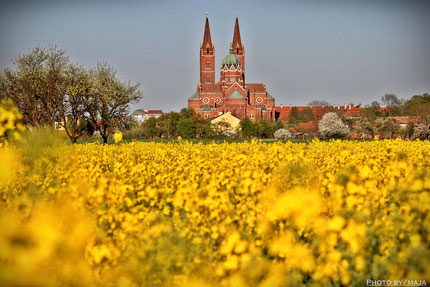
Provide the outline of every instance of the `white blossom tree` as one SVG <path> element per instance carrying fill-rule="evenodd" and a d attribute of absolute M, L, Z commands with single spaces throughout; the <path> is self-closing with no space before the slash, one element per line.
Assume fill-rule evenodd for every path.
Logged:
<path fill-rule="evenodd" d="M 350 130 L 347 124 L 343 123 L 343 122 L 336 113 L 332 112 L 328 112 L 323 116 L 318 125 L 318 130 L 322 138 L 345 138 L 349 136 Z"/>
<path fill-rule="evenodd" d="M 284 140 L 291 138 L 292 136 L 291 132 L 289 130 L 281 128 L 281 129 L 276 130 L 274 134 L 274 137 L 279 140 L 279 139 Z"/>

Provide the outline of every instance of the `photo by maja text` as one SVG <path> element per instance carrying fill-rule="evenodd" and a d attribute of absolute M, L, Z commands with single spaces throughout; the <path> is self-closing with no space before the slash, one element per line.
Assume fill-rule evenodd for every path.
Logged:
<path fill-rule="evenodd" d="M 375 280 L 367 279 L 366 284 L 366 286 L 427 286 L 426 281 L 424 280 Z"/>

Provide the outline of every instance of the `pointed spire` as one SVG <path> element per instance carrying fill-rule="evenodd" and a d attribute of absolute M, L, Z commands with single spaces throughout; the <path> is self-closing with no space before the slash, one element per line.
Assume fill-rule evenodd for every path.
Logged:
<path fill-rule="evenodd" d="M 203 47 L 206 48 L 207 46 L 207 44 L 209 44 L 209 48 L 213 47 L 212 46 L 210 30 L 209 25 L 208 14 L 206 11 L 206 20 L 204 34 L 203 43 Z"/>
<path fill-rule="evenodd" d="M 242 47 L 241 39 L 240 34 L 238 19 L 238 13 L 236 13 L 236 18 L 234 32 L 233 40 L 232 45 L 232 46 L 235 50 L 238 44 L 240 48 L 241 47 Z"/>

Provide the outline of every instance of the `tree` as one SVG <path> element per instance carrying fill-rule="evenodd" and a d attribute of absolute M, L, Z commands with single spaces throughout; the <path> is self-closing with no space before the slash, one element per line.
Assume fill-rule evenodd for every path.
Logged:
<path fill-rule="evenodd" d="M 420 122 L 427 124 L 430 124 L 430 95 L 426 93 L 422 95 L 416 95 L 414 96 L 406 102 L 404 106 L 405 112 L 408 116 L 414 116 L 420 119 Z"/>
<path fill-rule="evenodd" d="M 274 130 L 274 125 L 265 120 L 259 120 L 255 125 L 256 136 L 260 138 L 270 138 L 273 136 Z"/>
<path fill-rule="evenodd" d="M 160 135 L 160 130 L 157 126 L 157 118 L 153 117 L 151 117 L 145 121 L 144 126 L 144 131 L 147 137 L 148 136 L 150 138 L 159 137 Z"/>
<path fill-rule="evenodd" d="M 377 132 L 383 135 L 389 135 L 390 138 L 392 138 L 394 134 L 395 133 L 399 130 L 399 126 L 394 118 L 378 118 L 375 122 L 375 124 Z"/>
<path fill-rule="evenodd" d="M 395 106 L 399 106 L 403 104 L 403 101 L 396 96 L 397 95 L 391 94 L 385 94 L 381 99 L 382 103 L 386 106 L 394 107 Z"/>
<path fill-rule="evenodd" d="M 422 140 L 428 139 L 430 136 L 430 126 L 426 124 L 422 123 L 420 123 L 415 127 L 413 135 L 414 137 L 419 138 Z"/>
<path fill-rule="evenodd" d="M 354 127 L 353 127 L 355 132 L 359 134 L 366 135 L 370 134 L 373 138 L 375 131 L 374 127 L 372 124 L 369 120 L 369 119 L 365 117 L 360 117 L 355 123 Z"/>
<path fill-rule="evenodd" d="M 224 119 L 221 120 L 214 124 L 212 124 L 212 128 L 216 135 L 219 136 L 223 136 L 227 135 L 233 131 L 231 124 Z"/>
<path fill-rule="evenodd" d="M 414 134 L 415 124 L 413 122 L 409 122 L 406 127 L 402 128 L 399 129 L 399 131 L 402 135 L 404 139 L 410 139 Z"/>
<path fill-rule="evenodd" d="M 192 138 L 196 137 L 197 130 L 197 126 L 196 121 L 193 120 L 193 118 L 187 117 L 181 117 L 178 122 L 177 127 L 177 134 L 183 138 Z"/>
<path fill-rule="evenodd" d="M 402 107 L 401 107 L 404 103 L 405 102 L 404 99 L 399 99 L 396 95 L 392 94 L 386 94 L 381 98 L 382 104 L 383 102 L 388 109 L 388 112 L 389 116 L 398 116 L 402 114 Z"/>
<path fill-rule="evenodd" d="M 342 121 L 336 113 L 332 112 L 328 112 L 323 116 L 318 125 L 318 130 L 320 134 L 323 138 L 345 138 L 349 136 L 350 131 L 349 126 L 342 122 Z"/>
<path fill-rule="evenodd" d="M 176 136 L 177 124 L 179 120 L 180 116 L 180 114 L 175 112 L 172 112 L 161 115 L 157 120 L 157 125 L 161 132 L 163 136 L 170 139 L 171 138 L 175 138 Z"/>
<path fill-rule="evenodd" d="M 116 71 L 110 66 L 105 63 L 98 63 L 96 68 L 95 68 L 90 71 L 91 79 L 91 88 L 88 100 L 85 102 L 86 106 L 86 116 L 96 127 L 103 139 L 104 143 L 107 143 L 108 135 L 112 132 L 115 125 L 121 117 L 126 115 L 128 111 L 128 105 L 141 99 L 142 95 L 138 88 L 139 88 L 140 84 L 131 85 L 131 83 L 121 82 L 116 76 Z"/>
<path fill-rule="evenodd" d="M 291 132 L 288 130 L 282 128 L 277 130 L 276 130 L 274 134 L 275 139 L 279 139 L 284 140 L 291 138 L 292 136 Z"/>
<path fill-rule="evenodd" d="M 430 102 L 428 103 L 427 103 L 417 107 L 415 110 L 415 115 L 419 118 L 420 122 L 426 124 L 426 125 L 430 125 Z"/>
<path fill-rule="evenodd" d="M 312 106 L 328 106 L 330 105 L 329 102 L 322 100 L 314 100 L 308 103 L 310 104 L 307 105 Z"/>
<path fill-rule="evenodd" d="M 293 107 L 290 112 L 288 116 L 288 120 L 289 124 L 294 125 L 298 123 L 299 119 L 299 109 L 298 111 L 297 107 Z"/>
<path fill-rule="evenodd" d="M 370 106 L 371 107 L 375 107 L 379 108 L 380 107 L 380 103 L 377 101 L 373 101 Z"/>
<path fill-rule="evenodd" d="M 243 137 L 250 137 L 255 136 L 255 125 L 247 116 L 240 121 L 241 132 Z"/>
<path fill-rule="evenodd" d="M 23 116 L 23 120 L 26 125 L 34 127 L 45 125 L 49 125 L 53 127 L 55 122 L 58 117 L 58 109 L 64 100 L 65 94 L 66 78 L 64 73 L 69 64 L 69 60 L 64 51 L 50 45 L 47 49 L 38 47 L 31 50 L 13 60 L 13 63 L 17 66 L 16 70 L 5 69 L 0 77 L 0 97 L 12 99 L 18 107 L 19 111 Z"/>
<path fill-rule="evenodd" d="M 91 88 L 89 75 L 83 67 L 75 65 L 68 65 L 68 66 L 65 72 L 65 94 L 63 99 L 58 106 L 58 123 L 64 128 L 67 135 L 70 139 L 72 143 L 76 143 L 77 139 L 87 130 L 87 122 L 83 120 L 86 110 L 86 102 L 89 96 L 90 88 Z"/>
<path fill-rule="evenodd" d="M 314 115 L 311 109 L 309 108 L 304 108 L 306 109 L 302 109 L 299 114 L 298 121 L 301 123 L 306 123 L 311 121 L 314 120 Z"/>

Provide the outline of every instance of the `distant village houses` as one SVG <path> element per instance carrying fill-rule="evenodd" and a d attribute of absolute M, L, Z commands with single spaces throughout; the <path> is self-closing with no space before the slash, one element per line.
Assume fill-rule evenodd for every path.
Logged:
<path fill-rule="evenodd" d="M 150 110 L 138 109 L 132 113 L 131 117 L 137 121 L 137 122 L 142 123 L 152 117 L 157 118 L 164 114 L 162 110 Z"/>

